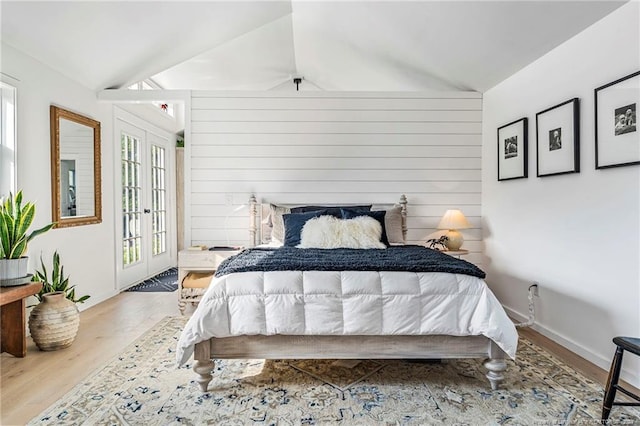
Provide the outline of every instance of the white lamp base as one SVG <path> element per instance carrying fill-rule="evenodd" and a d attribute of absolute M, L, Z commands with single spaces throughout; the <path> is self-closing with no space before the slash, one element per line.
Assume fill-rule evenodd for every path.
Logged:
<path fill-rule="evenodd" d="M 446 235 L 448 239 L 445 245 L 446 245 L 447 249 L 451 251 L 455 251 L 459 250 L 462 245 L 464 241 L 463 235 L 459 231 L 455 230 L 449 230 Z"/>

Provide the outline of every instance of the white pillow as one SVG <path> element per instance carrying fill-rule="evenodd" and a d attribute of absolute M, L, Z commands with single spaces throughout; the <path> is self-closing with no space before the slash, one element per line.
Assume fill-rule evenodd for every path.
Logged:
<path fill-rule="evenodd" d="M 386 210 L 385 219 L 385 227 L 387 238 L 390 244 L 404 244 L 405 242 L 402 227 L 402 209 L 399 205 Z"/>
<path fill-rule="evenodd" d="M 270 204 L 270 212 L 267 223 L 271 228 L 271 236 L 270 240 L 274 242 L 282 244 L 284 240 L 284 226 L 283 215 L 290 213 L 290 208 L 273 204 Z"/>
<path fill-rule="evenodd" d="M 325 249 L 340 248 L 369 249 L 382 249 L 386 248 L 385 244 L 380 241 L 382 232 L 382 228 L 380 224 L 376 219 L 366 216 L 360 216 L 350 219 L 340 219 L 326 215 L 308 220 L 305 224 L 301 232 L 301 243 L 296 247 L 301 248 L 321 248 Z"/>

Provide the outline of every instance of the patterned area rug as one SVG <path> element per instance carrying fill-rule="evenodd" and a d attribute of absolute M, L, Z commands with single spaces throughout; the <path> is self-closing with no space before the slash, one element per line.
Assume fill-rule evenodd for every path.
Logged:
<path fill-rule="evenodd" d="M 178 290 L 178 269 L 174 267 L 160 273 L 126 290 L 129 292 L 172 292 Z"/>
<path fill-rule="evenodd" d="M 375 360 L 365 360 L 361 361 L 355 360 L 296 360 L 287 362 L 293 368 L 325 383 L 343 392 L 347 390 L 359 382 L 373 374 L 385 366 L 384 364 Z"/>
<path fill-rule="evenodd" d="M 185 318 L 169 317 L 160 322 L 117 357 L 85 380 L 29 424 L 145 425 L 204 424 L 242 425 L 247 424 L 272 425 L 327 424 L 338 422 L 351 425 L 389 424 L 534 425 L 599 424 L 603 388 L 579 374 L 539 347 L 521 338 L 517 362 L 510 362 L 503 389 L 491 391 L 480 360 L 458 360 L 439 363 L 412 363 L 399 360 L 364 361 L 355 366 L 337 364 L 333 361 L 227 360 L 217 362 L 208 393 L 200 393 L 190 365 L 176 369 L 174 349 Z M 613 407 L 612 424 L 640 424 L 640 410 L 630 407 Z"/>

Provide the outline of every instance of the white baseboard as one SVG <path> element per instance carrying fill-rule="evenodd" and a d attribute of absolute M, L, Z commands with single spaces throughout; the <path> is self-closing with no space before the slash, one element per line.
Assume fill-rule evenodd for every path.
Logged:
<path fill-rule="evenodd" d="M 606 371 L 609 370 L 614 353 L 613 350 L 610 358 L 597 354 L 581 345 L 553 331 L 536 321 L 531 328 L 546 337 L 561 345 L 571 351 L 596 365 Z M 621 373 L 621 378 L 637 388 L 640 388 L 640 379 L 634 374 L 623 366 Z M 513 309 L 503 305 L 503 307 L 509 316 L 517 322 L 524 322 L 528 320 L 528 315 L 525 315 Z"/>

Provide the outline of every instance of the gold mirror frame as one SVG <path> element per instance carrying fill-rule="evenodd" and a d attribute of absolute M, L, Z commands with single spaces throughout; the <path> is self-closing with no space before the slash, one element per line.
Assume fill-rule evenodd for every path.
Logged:
<path fill-rule="evenodd" d="M 101 133 L 100 122 L 76 113 L 51 105 L 50 110 L 51 146 L 52 200 L 52 221 L 55 223 L 53 228 L 58 228 L 94 224 L 102 222 L 101 187 Z M 69 216 L 63 217 L 61 210 L 61 167 L 60 144 L 60 119 L 65 119 L 78 124 L 89 127 L 93 129 L 93 163 L 94 185 L 93 191 L 94 201 L 94 206 L 93 215 L 75 216 Z"/>

